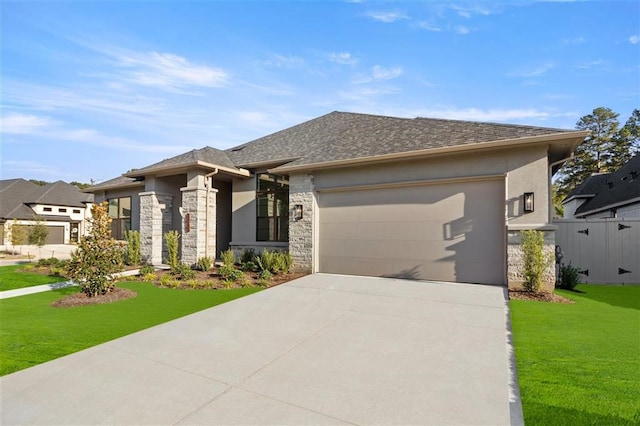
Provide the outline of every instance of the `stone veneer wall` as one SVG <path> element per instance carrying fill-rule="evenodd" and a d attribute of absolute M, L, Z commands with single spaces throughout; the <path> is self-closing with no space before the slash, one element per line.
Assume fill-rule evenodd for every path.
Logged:
<path fill-rule="evenodd" d="M 313 230 L 314 208 L 315 203 L 314 196 L 314 189 L 313 176 L 308 174 L 290 175 L 290 184 L 289 205 L 290 209 L 289 226 L 289 250 L 293 259 L 294 269 L 300 271 L 311 272 L 313 267 Z M 297 203 L 303 205 L 303 215 L 302 219 L 296 221 L 292 210 Z"/>
<path fill-rule="evenodd" d="M 217 189 L 214 188 L 209 191 L 209 198 L 207 201 L 207 189 L 196 187 L 181 188 L 182 194 L 182 246 L 181 261 L 190 265 L 194 265 L 199 258 L 207 256 L 211 258 L 215 259 L 216 255 L 216 213 Z M 188 232 L 186 226 L 186 218 L 188 213 L 190 217 L 190 228 Z"/>
<path fill-rule="evenodd" d="M 140 225 L 141 253 L 143 261 L 153 264 L 161 264 L 167 253 L 165 245 L 163 243 L 163 235 L 171 229 L 172 221 L 173 196 L 166 194 L 159 194 L 153 191 L 140 193 Z"/>
<path fill-rule="evenodd" d="M 508 285 L 508 289 L 521 289 L 524 281 L 524 254 L 520 245 L 520 231 L 510 230 L 508 234 L 507 259 Z M 548 231 L 543 231 L 545 243 L 544 250 L 545 254 L 552 260 L 547 268 L 545 275 L 545 283 L 542 291 L 550 293 L 554 291 L 555 283 L 555 231 Z"/>

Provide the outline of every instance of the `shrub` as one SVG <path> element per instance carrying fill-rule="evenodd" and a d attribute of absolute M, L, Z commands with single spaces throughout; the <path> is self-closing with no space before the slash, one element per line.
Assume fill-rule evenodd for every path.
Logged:
<path fill-rule="evenodd" d="M 223 280 L 222 284 L 225 289 L 229 289 L 233 287 L 235 283 L 235 281 L 231 280 Z"/>
<path fill-rule="evenodd" d="M 82 291 L 89 297 L 105 294 L 113 290 L 114 286 L 113 274 L 122 270 L 123 253 L 120 245 L 111 235 L 111 219 L 108 215 L 106 201 L 99 204 L 95 204 L 92 209 L 92 217 L 89 221 L 89 235 L 81 237 L 77 249 L 73 252 L 72 257 L 67 266 L 67 275 L 79 284 Z"/>
<path fill-rule="evenodd" d="M 197 268 L 202 271 L 207 271 L 211 269 L 212 267 L 212 262 L 211 258 L 207 257 L 202 257 L 198 259 L 197 264 Z"/>
<path fill-rule="evenodd" d="M 262 270 L 259 275 L 259 280 L 265 280 L 267 281 L 271 279 L 273 275 L 270 271 L 265 269 L 266 270 Z"/>
<path fill-rule="evenodd" d="M 127 265 L 136 265 L 140 264 L 141 259 L 140 244 L 140 235 L 139 231 L 126 231 L 126 238 L 127 242 L 125 258 Z"/>
<path fill-rule="evenodd" d="M 260 279 L 257 281 L 257 285 L 261 287 L 268 287 L 269 285 L 269 281 L 265 279 Z"/>
<path fill-rule="evenodd" d="M 234 266 L 224 265 L 219 268 L 219 273 L 224 281 L 230 281 L 234 282 L 238 281 L 244 277 L 243 271 L 236 269 Z"/>
<path fill-rule="evenodd" d="M 157 275 L 153 272 L 149 272 L 151 273 L 146 273 L 141 275 L 142 279 L 142 281 L 149 282 L 155 282 L 157 279 Z"/>
<path fill-rule="evenodd" d="M 252 261 L 248 261 L 250 262 L 242 262 L 241 267 L 241 269 L 245 271 L 254 272 L 258 271 L 258 267 L 256 263 Z"/>
<path fill-rule="evenodd" d="M 254 286 L 253 282 L 249 279 L 247 278 L 245 278 L 241 280 L 240 285 L 243 288 L 247 288 L 254 287 Z"/>
<path fill-rule="evenodd" d="M 260 255 L 255 258 L 256 263 L 261 271 L 267 271 L 272 272 L 274 268 L 275 258 L 274 253 L 269 251 L 267 248 L 260 253 Z"/>
<path fill-rule="evenodd" d="M 524 255 L 524 275 L 525 279 L 523 286 L 526 291 L 538 293 L 542 290 L 544 282 L 544 276 L 546 268 L 551 264 L 551 259 L 544 254 L 544 232 L 533 230 L 525 230 L 521 232 L 521 245 Z"/>
<path fill-rule="evenodd" d="M 275 255 L 274 266 L 274 270 L 271 272 L 276 272 L 289 273 L 293 262 L 291 254 L 288 252 L 276 252 Z"/>
<path fill-rule="evenodd" d="M 60 266 L 61 262 L 60 260 L 54 257 L 50 257 L 52 258 L 42 258 L 37 261 L 36 264 L 37 267 L 56 267 Z"/>
<path fill-rule="evenodd" d="M 153 265 L 145 264 L 140 267 L 139 270 L 140 275 L 146 275 L 152 273 L 154 273 L 156 269 Z"/>
<path fill-rule="evenodd" d="M 254 259 L 260 271 L 268 271 L 273 274 L 282 272 L 287 274 L 290 270 L 292 265 L 292 257 L 289 252 L 277 252 L 279 251 L 272 252 L 265 249 Z"/>
<path fill-rule="evenodd" d="M 252 248 L 247 248 L 243 250 L 240 260 L 241 264 L 250 263 L 248 262 L 254 263 L 254 260 L 256 256 L 256 251 Z"/>
<path fill-rule="evenodd" d="M 179 263 L 177 267 L 171 269 L 171 274 L 175 276 L 179 279 L 185 281 L 195 279 L 196 273 L 188 264 L 184 263 Z"/>
<path fill-rule="evenodd" d="M 235 263 L 235 255 L 232 249 L 228 249 L 228 250 L 222 252 L 221 255 L 221 259 L 223 263 L 223 265 L 228 266 L 233 266 Z"/>
<path fill-rule="evenodd" d="M 165 239 L 167 247 L 168 254 L 167 263 L 170 266 L 172 270 L 179 267 L 180 263 L 178 256 L 179 248 L 179 241 L 180 235 L 176 230 L 170 231 L 165 234 Z"/>
<path fill-rule="evenodd" d="M 560 288 L 571 290 L 574 290 L 577 285 L 580 284 L 579 272 L 578 268 L 572 266 L 571 264 L 567 265 L 562 264 L 560 268 L 559 279 L 557 285 Z"/>

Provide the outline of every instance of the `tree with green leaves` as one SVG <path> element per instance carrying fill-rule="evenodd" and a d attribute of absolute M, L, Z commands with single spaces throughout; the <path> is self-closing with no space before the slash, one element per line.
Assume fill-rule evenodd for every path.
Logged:
<path fill-rule="evenodd" d="M 87 183 L 82 183 L 77 181 L 73 181 L 68 184 L 75 186 L 80 189 L 82 190 L 87 188 L 91 186 L 91 184 Z"/>
<path fill-rule="evenodd" d="M 35 216 L 35 225 L 32 226 L 29 232 L 28 239 L 29 244 L 35 245 L 38 247 L 39 255 L 41 249 L 46 243 L 49 231 L 45 224 L 39 216 Z"/>
<path fill-rule="evenodd" d="M 558 197 L 562 199 L 573 189 L 594 173 L 608 173 L 616 170 L 630 159 L 633 154 L 633 146 L 638 137 L 638 113 L 635 109 L 632 116 L 621 130 L 618 119 L 619 115 L 608 108 L 598 107 L 591 113 L 580 118 L 575 126 L 577 130 L 587 130 L 591 132 L 580 146 L 575 150 L 574 157 L 564 164 L 556 181 Z"/>
<path fill-rule="evenodd" d="M 95 204 L 92 209 L 92 217 L 89 221 L 89 234 L 82 237 L 67 266 L 67 275 L 80 285 L 82 291 L 89 297 L 93 297 L 111 292 L 115 286 L 113 274 L 122 270 L 123 258 L 123 249 L 119 242 L 111 237 L 111 219 L 108 214 L 108 203 L 104 202 L 99 204 Z"/>
<path fill-rule="evenodd" d="M 18 225 L 18 221 L 15 217 L 11 225 L 11 243 L 14 247 L 14 251 L 16 246 L 22 246 L 27 240 L 27 231 L 25 227 Z"/>

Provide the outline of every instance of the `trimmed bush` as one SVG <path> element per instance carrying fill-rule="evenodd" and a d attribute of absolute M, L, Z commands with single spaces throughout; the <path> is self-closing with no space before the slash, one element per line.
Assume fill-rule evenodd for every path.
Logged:
<path fill-rule="evenodd" d="M 219 273 L 224 281 L 228 281 L 237 282 L 244 277 L 243 271 L 236 269 L 234 266 L 224 265 L 219 268 Z"/>
<path fill-rule="evenodd" d="M 140 275 L 146 275 L 151 273 L 155 273 L 156 268 L 152 265 L 147 264 L 140 266 L 139 271 Z"/>
<path fill-rule="evenodd" d="M 127 265 L 139 265 L 141 260 L 140 241 L 140 235 L 139 231 L 126 231 L 127 248 L 126 246 L 125 260 Z"/>
<path fill-rule="evenodd" d="M 575 267 L 574 268 L 571 264 L 567 265 L 562 264 L 560 268 L 559 278 L 558 280 L 557 287 L 570 290 L 574 290 L 577 285 L 580 284 L 579 269 Z"/>
<path fill-rule="evenodd" d="M 179 263 L 179 265 L 171 270 L 171 274 L 175 276 L 182 281 L 186 281 L 191 280 L 196 278 L 196 271 L 192 270 L 190 266 L 185 263 Z"/>
<path fill-rule="evenodd" d="M 254 260 L 256 256 L 256 251 L 252 248 L 247 248 L 243 250 L 240 260 L 241 264 L 250 263 L 248 262 L 254 263 Z"/>

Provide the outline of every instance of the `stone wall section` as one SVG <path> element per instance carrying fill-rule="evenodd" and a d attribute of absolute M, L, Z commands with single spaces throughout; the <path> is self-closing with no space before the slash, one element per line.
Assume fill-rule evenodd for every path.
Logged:
<path fill-rule="evenodd" d="M 520 230 L 508 230 L 507 263 L 508 289 L 522 289 L 522 285 L 524 281 L 524 254 L 520 244 Z M 545 281 L 542 291 L 549 293 L 553 292 L 555 285 L 555 231 L 543 231 L 545 240 L 544 252 L 547 257 L 551 259 L 545 273 Z"/>
<path fill-rule="evenodd" d="M 158 265 L 162 263 L 167 254 L 165 244 L 163 244 L 163 235 L 171 229 L 173 204 L 172 206 L 173 196 L 166 194 L 159 194 L 153 191 L 140 193 L 140 224 L 141 254 L 143 261 L 151 264 Z"/>
<path fill-rule="evenodd" d="M 195 265 L 199 258 L 207 256 L 213 259 L 216 257 L 216 212 L 217 190 L 196 187 L 181 188 L 182 194 L 182 235 L 181 240 L 182 244 L 181 261 L 189 265 Z"/>
<path fill-rule="evenodd" d="M 298 271 L 311 272 L 313 267 L 313 253 L 315 201 L 313 176 L 309 174 L 290 175 L 290 184 L 289 205 L 290 209 L 289 224 L 289 250 L 293 259 L 293 268 Z M 294 216 L 294 205 L 302 205 L 303 213 L 302 219 L 296 220 Z"/>

